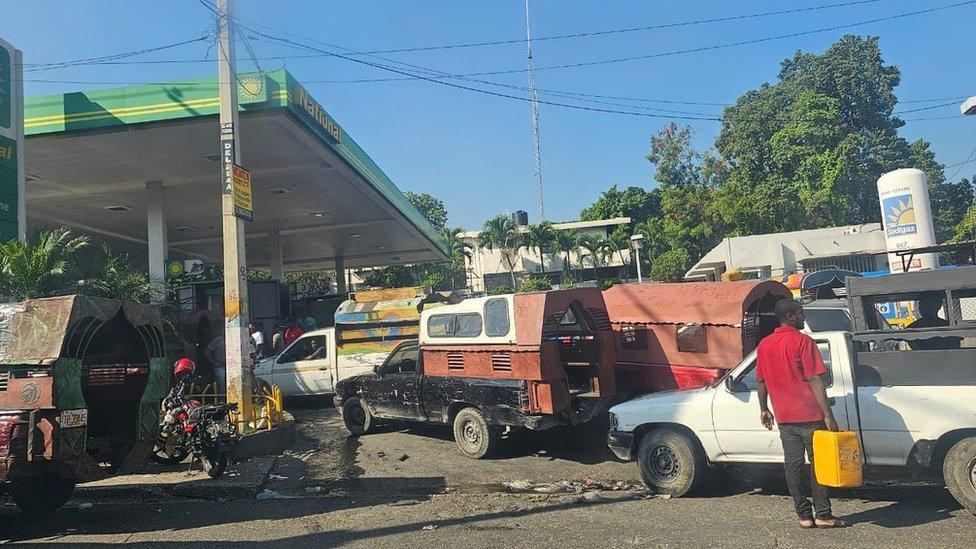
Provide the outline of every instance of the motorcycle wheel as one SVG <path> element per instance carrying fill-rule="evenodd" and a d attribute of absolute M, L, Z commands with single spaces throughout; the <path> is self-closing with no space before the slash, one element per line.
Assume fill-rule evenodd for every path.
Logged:
<path fill-rule="evenodd" d="M 225 451 L 220 451 L 209 454 L 206 454 L 201 457 L 201 460 L 204 471 L 212 478 L 217 478 L 223 475 L 226 468 L 228 459 L 229 452 Z"/>
<path fill-rule="evenodd" d="M 185 448 L 177 447 L 167 448 L 165 439 L 159 438 L 154 445 L 152 452 L 150 454 L 150 458 L 156 463 L 162 465 L 175 465 L 184 461 L 189 454 Z"/>

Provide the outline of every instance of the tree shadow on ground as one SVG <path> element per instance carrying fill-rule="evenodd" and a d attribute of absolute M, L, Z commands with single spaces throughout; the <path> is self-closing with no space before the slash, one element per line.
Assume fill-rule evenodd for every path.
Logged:
<path fill-rule="evenodd" d="M 10 541 L 45 537 L 49 543 L 62 536 L 75 534 L 94 535 L 105 535 L 200 528 L 211 525 L 292 518 L 315 515 L 341 510 L 359 501 L 359 507 L 393 503 L 388 499 L 370 499 L 366 497 L 351 501 L 336 499 L 317 499 L 272 501 L 241 509 L 231 518 L 216 505 L 193 513 L 171 512 L 162 523 L 157 513 L 150 516 L 123 516 L 109 514 L 92 520 L 81 510 L 75 513 L 64 511 L 49 519 L 19 525 Z M 435 519 L 357 530 L 343 530 L 316 532 L 280 540 L 253 542 L 232 541 L 127 543 L 127 547 L 229 547 L 283 545 L 294 546 L 331 547 L 416 532 L 422 529 L 435 529 L 463 525 L 472 526 L 480 523 L 513 516 L 513 511 L 505 510 L 474 514 L 461 517 Z M 567 510 L 581 504 L 566 501 L 518 511 L 515 516 L 527 516 Z M 605 500 L 586 504 L 590 506 L 610 506 L 621 501 Z M 104 545 L 93 543 L 70 543 L 71 547 L 95 547 Z M 4 511 L 0 511 L 0 520 L 11 519 Z"/>
<path fill-rule="evenodd" d="M 68 507 L 44 517 L 32 517 L 19 512 L 12 505 L 0 507 L 0 540 L 18 541 L 42 538 L 54 539 L 74 534 L 95 535 L 133 534 L 157 531 L 178 531 L 230 524 L 243 524 L 254 521 L 291 519 L 320 514 L 328 510 L 341 510 L 399 503 L 408 500 L 412 503 L 429 499 L 429 493 L 446 488 L 444 477 L 426 477 L 422 478 L 360 478 L 354 480 L 354 492 L 343 493 L 341 497 L 320 497 L 255 501 L 253 505 L 236 505 L 234 514 L 227 513 L 219 499 L 208 505 L 187 505 L 186 500 L 170 499 L 140 503 L 138 507 L 124 503 L 100 502 L 86 508 Z M 133 508 L 146 509 L 146 504 L 159 506 L 156 513 L 134 513 Z M 408 488 L 415 484 L 425 486 L 425 491 L 412 491 Z M 337 486 L 331 490 L 343 489 Z"/>

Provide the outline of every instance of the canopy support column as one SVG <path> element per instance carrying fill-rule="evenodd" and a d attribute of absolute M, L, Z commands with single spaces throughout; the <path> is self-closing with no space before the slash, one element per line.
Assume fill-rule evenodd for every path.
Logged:
<path fill-rule="evenodd" d="M 165 190 L 161 181 L 151 181 L 146 183 L 147 194 L 148 272 L 150 282 L 155 285 L 163 284 L 165 278 L 165 263 L 168 251 L 167 226 L 165 203 Z M 154 301 L 163 299 L 162 292 L 155 292 Z"/>
<path fill-rule="evenodd" d="M 282 241 L 279 232 L 276 230 L 270 232 L 269 236 L 270 268 L 271 279 L 280 281 L 283 280 L 283 268 L 284 262 Z"/>
<path fill-rule="evenodd" d="M 344 264 L 344 256 L 338 255 L 334 257 L 335 269 L 335 276 L 337 293 L 344 296 L 348 291 L 346 281 L 346 270 Z"/>

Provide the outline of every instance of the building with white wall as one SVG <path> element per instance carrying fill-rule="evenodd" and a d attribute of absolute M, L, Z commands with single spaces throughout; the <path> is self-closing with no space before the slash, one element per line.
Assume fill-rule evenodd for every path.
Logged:
<path fill-rule="evenodd" d="M 746 278 L 762 279 L 776 276 L 834 268 L 863 272 L 887 270 L 885 234 L 880 223 L 855 225 L 770 234 L 726 238 L 698 261 L 685 275 L 685 281 L 710 281 L 721 280 L 722 274 L 729 271 L 740 270 Z"/>

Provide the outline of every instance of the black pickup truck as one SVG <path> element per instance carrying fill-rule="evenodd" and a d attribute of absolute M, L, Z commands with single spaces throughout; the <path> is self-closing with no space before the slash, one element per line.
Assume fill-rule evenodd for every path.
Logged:
<path fill-rule="evenodd" d="M 340 411 L 346 429 L 353 435 L 367 434 L 375 425 L 377 420 L 399 420 L 446 424 L 453 423 L 454 437 L 459 449 L 465 456 L 476 459 L 486 456 L 495 448 L 504 427 L 523 427 L 539 429 L 555 425 L 556 421 L 551 417 L 525 414 L 528 396 L 525 380 L 432 376 L 422 375 L 418 341 L 410 340 L 399 345 L 373 374 L 354 376 L 341 381 L 336 385 L 335 406 Z"/>

